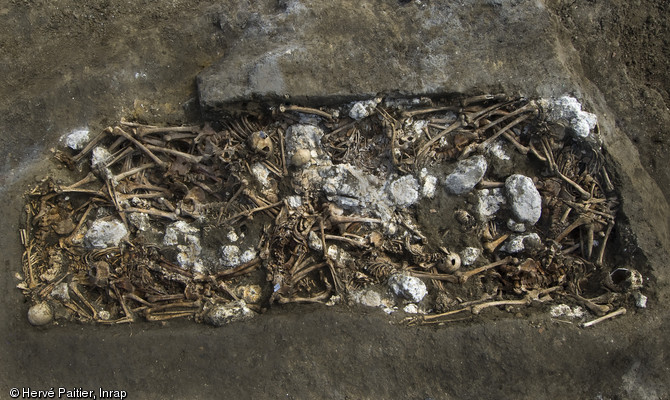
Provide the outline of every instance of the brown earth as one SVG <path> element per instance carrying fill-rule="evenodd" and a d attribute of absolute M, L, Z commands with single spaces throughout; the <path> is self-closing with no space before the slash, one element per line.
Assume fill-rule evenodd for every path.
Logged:
<path fill-rule="evenodd" d="M 647 264 L 654 272 L 648 284 L 656 290 L 646 310 L 631 310 L 626 316 L 588 330 L 552 321 L 540 307 L 521 317 L 494 311 L 488 317 L 432 328 L 406 327 L 377 312 L 317 307 L 280 307 L 250 322 L 216 329 L 184 322 L 113 327 L 68 326 L 48 329 L 33 329 L 24 318 L 27 308 L 13 275 L 21 269 L 21 247 L 17 233 L 23 205 L 22 194 L 35 179 L 55 170 L 49 158 L 61 135 L 85 125 L 94 132 L 124 117 L 153 122 L 178 123 L 199 118 L 195 76 L 218 59 L 234 51 L 253 34 L 281 37 L 290 33 L 291 26 L 277 23 L 275 31 L 265 32 L 260 21 L 271 20 L 296 1 L 238 2 L 135 2 L 103 1 L 93 6 L 70 0 L 40 1 L 13 1 L 0 5 L 0 130 L 3 140 L 0 147 L 7 157 L 0 169 L 3 229 L 0 233 L 2 259 L 0 325 L 3 341 L 0 351 L 0 398 L 6 398 L 12 387 L 40 390 L 59 387 L 127 390 L 130 398 L 419 398 L 636 398 L 645 399 L 670 398 L 667 332 L 670 325 L 665 305 L 670 298 L 665 249 L 669 248 L 667 202 L 670 192 L 670 173 L 666 163 L 670 142 L 670 57 L 669 6 L 662 0 L 590 2 L 543 1 L 548 17 L 560 27 L 558 40 L 574 49 L 573 73 L 582 77 L 598 112 L 610 112 L 611 124 L 609 141 L 611 162 L 624 172 L 620 185 L 629 188 L 624 207 L 633 234 L 620 238 L 657 238 L 632 251 L 636 263 Z M 372 25 L 376 12 L 425 7 L 431 2 L 368 2 L 363 7 Z M 492 9 L 509 6 L 500 0 L 470 4 L 472 14 L 494 18 Z M 331 12 L 319 25 L 342 38 L 347 31 Z M 639 152 L 642 169 L 624 157 L 628 140 L 635 144 L 630 157 Z M 398 37 L 414 28 L 405 19 L 397 28 Z"/>

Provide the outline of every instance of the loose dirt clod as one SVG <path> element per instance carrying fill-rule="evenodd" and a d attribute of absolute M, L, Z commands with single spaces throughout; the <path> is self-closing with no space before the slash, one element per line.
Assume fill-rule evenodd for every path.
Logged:
<path fill-rule="evenodd" d="M 567 99 L 538 101 L 549 110 L 544 114 L 533 100 L 486 95 L 454 101 L 412 102 L 369 100 L 325 110 L 291 105 L 264 114 L 236 116 L 198 126 L 160 127 L 125 122 L 105 130 L 65 164 L 78 166 L 71 184 L 60 184 L 47 177 L 27 194 L 26 221 L 20 235 L 26 250 L 23 259 L 25 281 L 18 285 L 32 302 L 58 310 L 57 319 L 107 324 L 133 322 L 139 317 L 152 321 L 186 317 L 216 325 L 246 319 L 272 305 L 290 303 L 335 303 L 344 299 L 358 304 L 379 306 L 383 295 L 386 310 L 402 309 L 429 314 L 416 316 L 413 322 L 435 322 L 466 309 L 477 315 L 495 307 L 523 307 L 556 299 L 579 304 L 600 315 L 633 299 L 623 294 L 603 297 L 603 284 L 640 295 L 639 275 L 627 287 L 605 247 L 614 226 L 618 202 L 611 178 L 607 174 L 594 129 L 594 117 Z M 557 135 L 552 126 L 560 123 L 576 135 Z M 416 104 L 423 108 L 408 109 L 402 104 Z"/>

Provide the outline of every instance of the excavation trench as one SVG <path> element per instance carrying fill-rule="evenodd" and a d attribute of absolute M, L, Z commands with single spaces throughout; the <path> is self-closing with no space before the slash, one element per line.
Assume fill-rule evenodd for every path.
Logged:
<path fill-rule="evenodd" d="M 165 126 L 125 120 L 89 138 L 71 137 L 55 157 L 71 170 L 64 179 L 47 176 L 27 193 L 26 218 L 20 232 L 25 248 L 20 288 L 30 301 L 29 320 L 36 325 L 71 322 L 113 324 L 185 318 L 217 325 L 250 318 L 287 303 L 370 306 L 405 318 L 408 323 L 437 323 L 489 315 L 483 310 L 500 309 L 520 316 L 539 311 L 576 324 L 646 306 L 644 279 L 651 272 L 621 244 L 628 240 L 621 216 L 617 173 L 604 157 L 597 116 L 585 110 L 574 97 L 530 99 L 504 95 L 452 96 L 380 98 L 315 106 L 249 103 L 218 109 L 216 118 L 191 126 Z"/>

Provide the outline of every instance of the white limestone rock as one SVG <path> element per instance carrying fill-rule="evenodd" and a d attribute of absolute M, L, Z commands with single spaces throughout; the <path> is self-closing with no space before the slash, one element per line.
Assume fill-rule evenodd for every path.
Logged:
<path fill-rule="evenodd" d="M 151 220 L 148 214 L 135 212 L 128 214 L 128 221 L 132 225 L 138 230 L 143 232 L 147 231 L 151 229 Z"/>
<path fill-rule="evenodd" d="M 199 233 L 199 230 L 197 228 L 193 227 L 184 221 L 177 221 L 167 226 L 165 234 L 163 240 L 163 244 L 167 246 L 171 246 L 185 243 L 189 240 L 186 237 L 190 235 L 194 235 Z"/>
<path fill-rule="evenodd" d="M 128 232 L 124 224 L 118 220 L 115 219 L 111 220 L 95 220 L 84 236 L 84 242 L 87 248 L 105 248 L 118 246 L 121 240 L 127 236 Z"/>
<path fill-rule="evenodd" d="M 425 283 L 418 278 L 401 274 L 395 274 L 389 278 L 388 284 L 395 295 L 402 297 L 412 302 L 417 303 L 421 301 L 427 294 L 427 289 Z"/>
<path fill-rule="evenodd" d="M 301 167 L 312 165 L 332 165 L 329 156 L 323 150 L 321 146 L 321 139 L 324 133 L 320 127 L 308 124 L 296 124 L 289 127 L 286 132 L 285 141 L 286 159 L 293 163 L 294 157 L 298 153 L 295 162 L 299 163 Z M 309 157 L 301 154 L 306 152 L 309 153 Z M 308 158 L 307 162 L 302 162 L 304 158 Z"/>
<path fill-rule="evenodd" d="M 79 150 L 85 147 L 86 144 L 89 140 L 89 131 L 86 127 L 82 129 L 76 129 L 71 132 L 65 137 L 64 141 L 66 146 L 74 150 Z"/>
<path fill-rule="evenodd" d="M 420 136 L 424 134 L 424 131 L 430 122 L 431 121 L 425 120 L 415 120 L 408 124 L 406 124 L 407 126 L 407 130 L 411 132 L 414 136 Z"/>
<path fill-rule="evenodd" d="M 243 251 L 236 245 L 225 245 L 220 248 L 220 255 L 221 253 L 220 262 L 224 267 L 233 268 L 251 261 L 257 256 L 257 252 L 254 248 L 249 248 Z"/>
<path fill-rule="evenodd" d="M 62 282 L 56 285 L 55 285 L 50 294 L 51 297 L 58 300 L 64 301 L 68 301 L 70 300 L 68 284 L 66 282 Z"/>
<path fill-rule="evenodd" d="M 269 180 L 270 173 L 269 169 L 263 164 L 258 162 L 251 166 L 251 170 L 257 182 L 264 188 L 270 187 L 271 183 L 270 178 Z"/>
<path fill-rule="evenodd" d="M 303 205 L 301 196 L 293 195 L 295 196 L 289 196 L 286 198 L 288 206 L 293 209 L 297 209 Z"/>
<path fill-rule="evenodd" d="M 545 116 L 548 121 L 561 124 L 572 129 L 577 137 L 583 139 L 592 137 L 592 132 L 595 128 L 597 124 L 597 116 L 591 113 L 582 111 L 582 106 L 576 98 L 569 96 L 564 96 L 557 98 L 543 99 L 539 102 L 545 111 Z"/>
<path fill-rule="evenodd" d="M 477 259 L 481 254 L 482 250 L 480 248 L 470 247 L 465 247 L 459 254 L 461 261 L 462 266 L 469 266 L 475 263 Z"/>
<path fill-rule="evenodd" d="M 242 300 L 237 301 L 225 304 L 216 304 L 209 307 L 204 316 L 204 321 L 214 326 L 220 327 L 232 322 L 247 320 L 254 317 L 256 313 L 247 307 L 245 302 Z"/>
<path fill-rule="evenodd" d="M 167 226 L 163 240 L 163 244 L 167 246 L 175 246 L 178 251 L 176 258 L 177 263 L 183 268 L 192 270 L 194 272 L 202 273 L 206 271 L 201 259 L 199 258 L 202 250 L 199 236 L 200 230 L 183 221 L 177 221 Z"/>
<path fill-rule="evenodd" d="M 645 295 L 638 291 L 633 292 L 633 297 L 635 300 L 636 307 L 641 308 L 646 308 L 647 306 L 647 302 L 648 298 Z"/>
<path fill-rule="evenodd" d="M 512 219 L 508 219 L 507 224 L 506 224 L 508 228 L 509 229 L 514 232 L 521 233 L 525 232 L 526 228 L 525 224 L 517 222 Z"/>
<path fill-rule="evenodd" d="M 500 250 L 509 253 L 517 253 L 521 252 L 525 250 L 531 250 L 540 246 L 542 242 L 538 234 L 534 233 L 528 233 L 530 234 L 513 235 L 508 238 L 503 244 L 500 248 Z"/>
<path fill-rule="evenodd" d="M 234 267 L 240 264 L 240 250 L 238 246 L 234 245 L 226 245 L 222 246 L 220 250 L 221 256 L 220 260 L 222 265 L 226 267 Z"/>
<path fill-rule="evenodd" d="M 507 202 L 502 190 L 498 188 L 492 189 L 483 189 L 476 192 L 476 202 L 475 211 L 479 220 L 482 222 L 488 221 L 494 218 L 495 214 L 500 210 L 501 206 L 506 204 Z"/>
<path fill-rule="evenodd" d="M 313 250 L 318 251 L 322 251 L 323 247 L 321 238 L 317 235 L 315 231 L 311 231 L 308 235 L 308 247 Z"/>
<path fill-rule="evenodd" d="M 559 304 L 557 305 L 553 305 L 550 309 L 550 313 L 551 317 L 555 318 L 559 317 L 563 317 L 571 319 L 580 319 L 585 317 L 586 315 L 585 311 L 581 307 L 577 306 L 572 308 L 566 304 Z"/>
<path fill-rule="evenodd" d="M 351 266 L 355 263 L 355 259 L 351 254 L 339 247 L 335 245 L 331 245 L 327 247 L 326 256 L 331 260 L 337 265 L 342 266 Z"/>
<path fill-rule="evenodd" d="M 430 199 L 434 198 L 437 185 L 437 177 L 429 174 L 426 168 L 423 168 L 420 173 L 420 178 L 422 182 L 422 186 L 421 193 L 422 196 Z"/>
<path fill-rule="evenodd" d="M 104 147 L 98 146 L 93 149 L 91 156 L 91 165 L 93 168 L 106 166 L 106 164 L 112 157 L 111 153 Z"/>
<path fill-rule="evenodd" d="M 405 305 L 405 307 L 403 309 L 404 312 L 408 314 L 418 314 L 420 311 L 417 305 L 412 303 Z"/>
<path fill-rule="evenodd" d="M 374 290 L 370 289 L 355 291 L 351 293 L 351 300 L 356 303 L 369 307 L 378 307 L 382 306 L 382 299 L 380 294 Z"/>
<path fill-rule="evenodd" d="M 369 116 L 373 113 L 376 107 L 381 101 L 381 99 L 371 99 L 373 100 L 362 101 L 351 103 L 351 107 L 348 115 L 353 119 L 360 120 Z"/>
<path fill-rule="evenodd" d="M 236 232 L 233 228 L 231 228 L 226 235 L 227 239 L 231 242 L 236 242 L 240 238 Z"/>
<path fill-rule="evenodd" d="M 389 184 L 389 192 L 391 200 L 397 207 L 406 207 L 416 203 L 419 197 L 419 185 L 416 179 L 411 175 L 406 175 L 399 178 Z"/>
<path fill-rule="evenodd" d="M 497 140 L 491 144 L 486 150 L 489 155 L 496 158 L 501 161 L 507 161 L 511 160 L 510 156 L 507 153 L 503 147 L 503 143 L 501 140 Z"/>
<path fill-rule="evenodd" d="M 533 225 L 538 221 L 541 215 L 542 202 L 540 194 L 536 188 L 531 178 L 518 174 L 514 174 L 507 178 L 505 185 L 505 189 L 508 201 L 516 221 Z"/>
<path fill-rule="evenodd" d="M 199 239 L 198 237 L 191 235 L 186 236 L 187 244 L 181 245 L 182 244 L 176 246 L 179 252 L 177 255 L 177 263 L 183 268 L 190 269 L 194 272 L 200 273 L 204 273 L 206 269 L 203 264 L 201 259 L 199 257 L 202 250 Z"/>

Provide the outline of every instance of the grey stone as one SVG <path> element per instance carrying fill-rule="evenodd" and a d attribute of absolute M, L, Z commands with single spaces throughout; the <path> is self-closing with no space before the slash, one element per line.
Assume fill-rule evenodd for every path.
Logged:
<path fill-rule="evenodd" d="M 516 160 L 511 156 L 516 151 L 510 143 L 503 139 L 497 139 L 487 147 L 485 151 L 489 167 L 487 172 L 493 181 L 503 179 L 512 174 L 517 170 Z"/>
<path fill-rule="evenodd" d="M 365 215 L 372 214 L 386 221 L 391 219 L 394 205 L 384 189 L 385 184 L 374 176 L 366 173 L 358 167 L 348 164 L 339 164 L 331 167 L 322 167 L 317 169 L 321 179 L 320 183 L 321 188 L 328 199 L 343 209 L 351 210 Z"/>
<path fill-rule="evenodd" d="M 323 179 L 322 189 L 330 201 L 335 201 L 340 207 L 351 208 L 359 207 L 364 208 L 369 204 L 381 202 L 380 193 L 381 183 L 373 177 L 368 175 L 362 170 L 355 166 L 348 164 L 341 164 L 328 168 L 320 169 L 319 174 Z"/>
<path fill-rule="evenodd" d="M 542 204 L 541 197 L 531 178 L 518 174 L 509 176 L 505 183 L 505 188 L 507 196 L 511 209 L 516 221 L 533 225 L 538 221 L 541 215 L 541 206 Z"/>
<path fill-rule="evenodd" d="M 458 162 L 455 170 L 448 175 L 445 180 L 445 184 L 448 192 L 457 195 L 470 192 L 481 180 L 486 172 L 487 166 L 486 160 L 482 155 L 477 155 Z"/>

